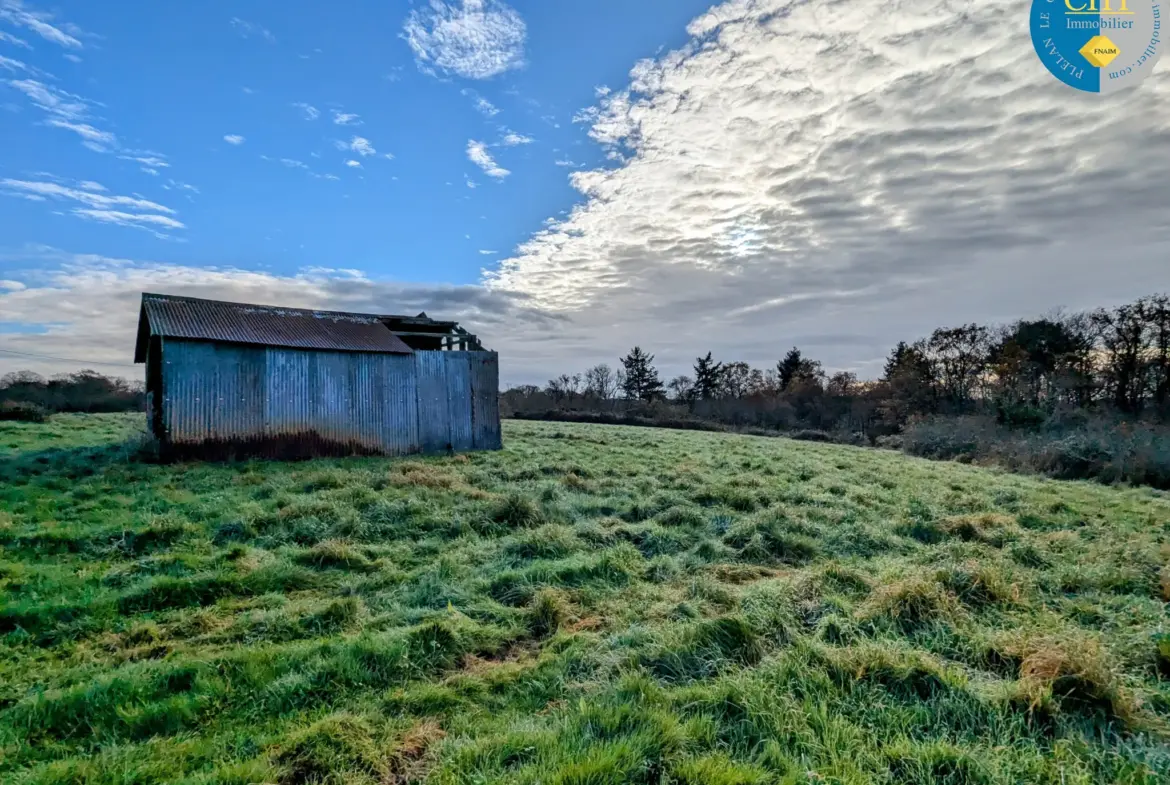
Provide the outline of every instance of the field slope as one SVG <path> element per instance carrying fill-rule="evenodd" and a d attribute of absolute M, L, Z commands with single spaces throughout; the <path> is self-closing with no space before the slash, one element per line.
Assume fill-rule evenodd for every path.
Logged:
<path fill-rule="evenodd" d="M 1157 491 L 1051 481 L 867 450 L 733 435 L 550 423 L 506 422 L 504 451 L 447 458 L 160 466 L 138 461 L 125 441 L 141 428 L 135 417 L 96 415 L 55 418 L 45 425 L 0 423 L 0 781 L 49 783 L 702 783 L 1162 783 L 1170 781 L 1170 497 Z"/>

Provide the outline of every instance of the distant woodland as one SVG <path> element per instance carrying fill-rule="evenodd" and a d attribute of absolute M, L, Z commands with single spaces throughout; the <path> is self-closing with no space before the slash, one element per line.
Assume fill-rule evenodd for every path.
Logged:
<path fill-rule="evenodd" d="M 520 386 L 501 393 L 505 417 L 591 421 L 775 433 L 813 440 L 896 447 L 924 456 L 986 461 L 1068 477 L 1129 480 L 1170 487 L 1170 297 L 1157 294 L 1114 308 L 1020 320 L 1006 325 L 969 324 L 940 328 L 912 343 L 901 342 L 891 349 L 879 379 L 863 380 L 848 371 L 827 373 L 817 359 L 792 346 L 772 367 L 760 368 L 707 352 L 697 355 L 691 373 L 666 380 L 659 375 L 651 352 L 637 345 L 613 367 L 604 364 L 549 380 L 545 386 Z"/>

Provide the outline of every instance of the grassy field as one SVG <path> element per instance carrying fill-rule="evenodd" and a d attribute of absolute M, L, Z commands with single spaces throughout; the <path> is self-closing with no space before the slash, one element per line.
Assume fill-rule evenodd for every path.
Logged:
<path fill-rule="evenodd" d="M 138 462 L 124 442 L 141 428 L 132 416 L 58 416 L 45 425 L 0 423 L 0 781 L 44 783 L 687 783 L 717 785 L 768 783 L 1164 783 L 1170 781 L 1170 498 L 1159 491 L 1051 481 L 861 449 L 732 435 L 551 423 L 506 422 L 505 451 L 448 458 L 156 466 Z"/>

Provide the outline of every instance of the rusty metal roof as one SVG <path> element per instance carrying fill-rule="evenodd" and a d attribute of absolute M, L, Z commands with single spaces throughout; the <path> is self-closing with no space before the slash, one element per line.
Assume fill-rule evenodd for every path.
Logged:
<path fill-rule="evenodd" d="M 390 330 L 376 315 L 267 306 L 145 293 L 142 298 L 135 362 L 145 362 L 149 336 L 321 350 L 408 354 L 413 350 Z"/>

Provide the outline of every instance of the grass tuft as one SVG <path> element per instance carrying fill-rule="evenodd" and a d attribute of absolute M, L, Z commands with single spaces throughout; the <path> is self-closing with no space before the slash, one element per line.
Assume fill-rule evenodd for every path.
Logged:
<path fill-rule="evenodd" d="M 274 759 L 280 770 L 278 782 L 282 785 L 340 785 L 344 783 L 373 783 L 385 781 L 390 772 L 387 758 L 370 722 L 363 717 L 342 713 L 324 718 L 292 736 L 275 751 Z"/>
<path fill-rule="evenodd" d="M 517 493 L 510 493 L 494 505 L 490 510 L 489 517 L 493 523 L 512 528 L 530 528 L 538 526 L 546 520 L 539 507 L 528 498 Z"/>
<path fill-rule="evenodd" d="M 958 606 L 954 596 L 948 593 L 939 582 L 922 576 L 913 576 L 878 586 L 858 609 L 857 616 L 861 622 L 891 625 L 905 633 L 916 631 L 928 625 L 954 622 L 958 614 Z"/>

